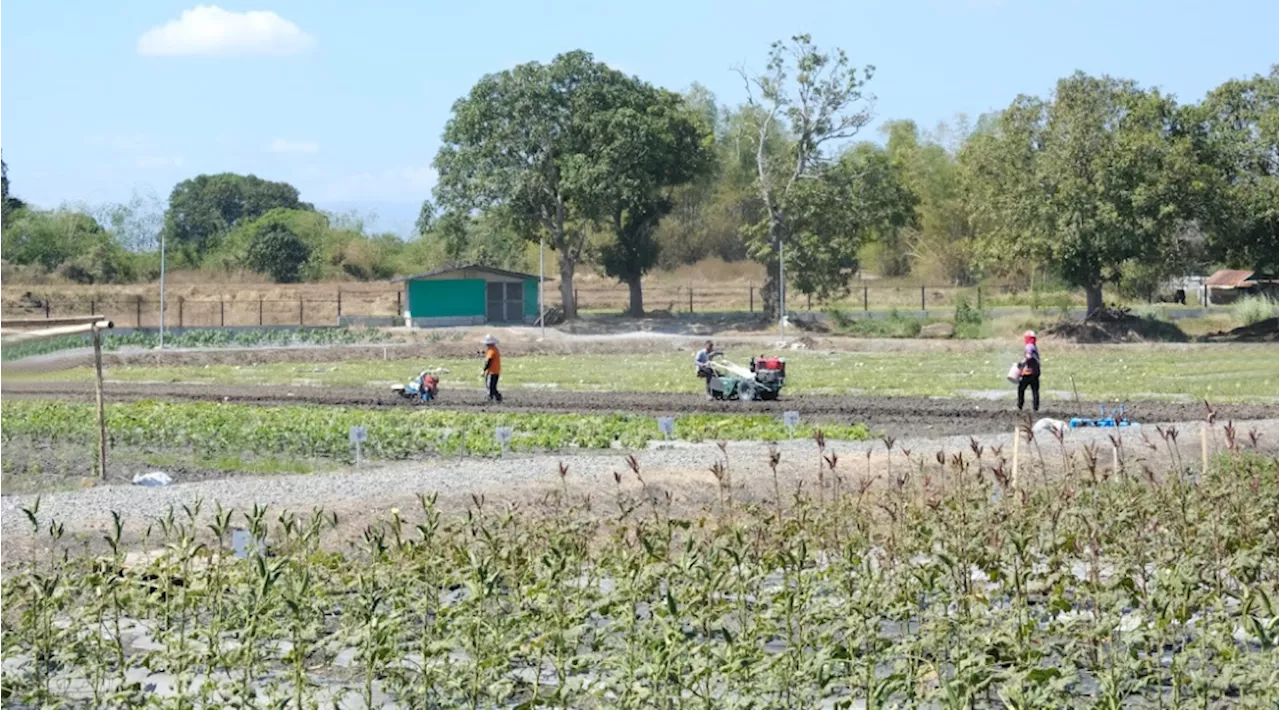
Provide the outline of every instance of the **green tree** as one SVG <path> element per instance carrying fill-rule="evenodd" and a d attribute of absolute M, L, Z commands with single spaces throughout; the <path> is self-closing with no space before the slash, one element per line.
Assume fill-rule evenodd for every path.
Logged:
<path fill-rule="evenodd" d="M 609 107 L 592 116 L 588 129 L 592 142 L 593 167 L 599 174 L 585 198 L 584 212 L 611 232 L 613 238 L 601 249 L 601 263 L 607 274 L 629 285 L 629 315 L 643 316 L 642 276 L 656 264 L 659 248 L 655 233 L 660 220 L 673 209 L 672 189 L 709 172 L 714 161 L 714 135 L 704 116 L 687 109 L 681 96 L 634 80 L 628 85 L 617 86 Z"/>
<path fill-rule="evenodd" d="M 418 236 L 426 235 L 431 231 L 436 219 L 436 209 L 432 201 L 428 199 L 423 201 L 417 218 L 415 222 L 415 234 Z"/>
<path fill-rule="evenodd" d="M 1231 80 L 1214 89 L 1200 104 L 1188 107 L 1185 116 L 1189 130 L 1196 140 L 1199 158 L 1204 168 L 1199 175 L 1202 194 L 1200 215 L 1206 232 L 1208 257 L 1216 262 L 1236 268 L 1273 269 L 1280 258 L 1280 216 L 1277 211 L 1277 175 L 1278 153 L 1277 136 L 1280 69 L 1274 64 L 1268 75 L 1257 75 L 1247 80 Z"/>
<path fill-rule="evenodd" d="M 881 275 L 900 276 L 914 269 L 923 278 L 937 278 L 956 285 L 970 284 L 974 280 L 972 246 L 973 230 L 963 198 L 961 172 L 953 147 L 945 144 L 946 136 L 951 134 L 959 143 L 968 137 L 967 121 L 961 116 L 953 128 L 942 124 L 933 134 L 922 134 L 913 121 L 894 121 L 885 123 L 880 130 L 887 136 L 887 150 L 906 185 L 918 200 L 916 210 L 918 224 L 896 230 L 881 240 Z"/>
<path fill-rule="evenodd" d="M 757 185 L 756 152 L 750 144 L 757 125 L 754 108 L 747 106 L 730 111 L 714 110 L 714 97 L 695 86 L 686 97 L 687 106 L 710 120 L 716 137 L 714 166 L 710 172 L 672 190 L 673 209 L 660 222 L 656 236 L 660 246 L 659 263 L 663 268 L 672 268 L 713 256 L 729 261 L 747 258 L 744 227 L 763 221 L 765 213 Z M 774 132 L 766 145 L 766 153 L 772 162 L 788 149 L 782 132 Z"/>
<path fill-rule="evenodd" d="M 915 223 L 916 200 L 887 152 L 873 144 L 862 143 L 841 155 L 835 163 L 794 188 L 788 199 L 789 238 L 794 246 L 786 256 L 791 278 L 799 292 L 825 299 L 847 295 L 850 276 L 859 268 L 858 254 L 863 244 L 896 232 Z"/>
<path fill-rule="evenodd" d="M 15 216 L 11 224 L 6 225 L 3 236 L 3 257 L 13 264 L 30 265 L 39 265 L 51 272 L 55 270 L 62 264 L 88 251 L 95 245 L 109 240 L 111 236 L 89 215 L 68 210 L 47 211 L 35 210 L 25 210 Z"/>
<path fill-rule="evenodd" d="M 7 163 L 0 159 L 0 203 L 0 208 L 3 210 L 0 214 L 0 222 L 7 225 L 14 212 L 25 207 L 25 203 L 18 198 L 11 195 L 10 190 L 10 180 L 8 176 L 8 172 Z"/>
<path fill-rule="evenodd" d="M 574 274 L 585 245 L 587 223 L 581 204 L 596 174 L 591 153 L 592 139 L 588 126 L 596 113 L 609 107 L 613 89 L 632 80 L 594 59 L 588 52 L 576 51 L 556 56 L 549 65 L 533 62 L 483 77 L 466 96 L 455 103 L 434 163 L 440 177 L 436 190 L 436 201 L 447 209 L 462 210 L 500 208 L 507 223 L 519 237 L 536 242 L 542 237 L 558 252 L 561 294 L 567 318 L 577 317 L 573 288 Z"/>
<path fill-rule="evenodd" d="M 175 186 L 170 196 L 163 229 L 166 237 L 190 265 L 200 265 L 205 256 L 216 248 L 221 237 L 244 221 L 251 221 L 276 208 L 311 211 L 314 207 L 300 201 L 297 189 L 287 183 L 267 181 L 252 175 L 245 176 L 231 173 L 201 175 L 184 181 Z"/>
<path fill-rule="evenodd" d="M 1133 81 L 1088 76 L 1079 72 L 1058 82 L 1052 101 L 1020 96 L 1001 116 L 996 131 L 976 135 L 964 149 L 971 182 L 971 206 L 986 228 L 980 244 L 986 258 L 994 262 L 1040 261 L 1054 263 L 1066 282 L 1084 289 L 1090 314 L 1103 305 L 1103 285 L 1120 279 L 1122 264 L 1128 260 L 1148 262 L 1163 259 L 1172 248 L 1177 229 L 1188 215 L 1191 198 L 1191 143 L 1176 135 L 1176 104 L 1157 92 L 1140 89 Z"/>
<path fill-rule="evenodd" d="M 794 231 L 790 214 L 793 198 L 802 210 L 815 196 L 797 196 L 813 178 L 819 177 L 825 166 L 824 151 L 829 144 L 854 137 L 871 119 L 870 100 L 862 91 L 875 69 L 869 65 L 860 70 L 851 66 L 843 49 L 837 49 L 832 55 L 818 49 L 807 34 L 793 37 L 790 44 L 779 41 L 772 45 L 765 73 L 752 76 L 740 70 L 747 88 L 755 126 L 751 141 L 755 150 L 758 189 L 767 214 L 765 223 L 752 231 L 751 255 L 766 266 L 766 280 L 762 293 L 765 313 L 778 314 L 780 256 Z M 767 147 L 785 130 L 789 149 L 778 159 L 773 159 Z"/>
<path fill-rule="evenodd" d="M 281 224 L 263 224 L 254 233 L 247 250 L 246 259 L 248 266 L 257 272 L 267 274 L 277 283 L 295 283 L 299 280 L 303 267 L 312 253 L 311 247 L 299 236 Z"/>

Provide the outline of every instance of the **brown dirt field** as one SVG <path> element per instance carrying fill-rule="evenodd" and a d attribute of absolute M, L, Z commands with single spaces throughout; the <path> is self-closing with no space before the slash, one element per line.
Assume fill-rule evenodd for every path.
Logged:
<path fill-rule="evenodd" d="M 800 395 L 773 402 L 716 402 L 694 394 L 520 391 L 509 393 L 502 405 L 491 405 L 480 390 L 445 391 L 434 405 L 413 405 L 388 390 L 293 386 L 232 386 L 155 383 L 108 383 L 104 391 L 109 402 L 155 399 L 178 401 L 207 401 L 264 405 L 306 404 L 379 408 L 429 406 L 461 411 L 587 413 L 623 413 L 657 415 L 705 413 L 760 413 L 778 415 L 787 410 L 797 410 L 807 422 L 864 423 L 874 430 L 891 432 L 895 435 L 954 435 L 1011 431 L 1022 416 L 1005 403 L 982 400 L 932 398 Z M 1188 422 L 1204 420 L 1203 404 L 1143 401 L 1126 403 L 1126 415 L 1137 422 Z M 6 382 L 0 390 L 4 397 L 53 398 L 64 400 L 93 401 L 94 390 L 82 383 Z M 1272 405 L 1223 404 L 1217 407 L 1218 421 L 1273 418 L 1277 412 Z M 1104 403 L 1093 402 L 1069 403 L 1049 402 L 1036 416 L 1066 420 L 1081 413 L 1092 414 Z"/>

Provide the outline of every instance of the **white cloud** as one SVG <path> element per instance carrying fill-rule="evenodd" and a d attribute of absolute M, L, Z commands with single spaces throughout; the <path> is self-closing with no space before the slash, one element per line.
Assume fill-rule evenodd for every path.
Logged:
<path fill-rule="evenodd" d="M 319 148 L 318 144 L 314 142 L 302 141 L 292 141 L 280 138 L 276 138 L 268 145 L 268 151 L 273 153 L 296 154 L 313 154 L 318 152 Z"/>
<path fill-rule="evenodd" d="M 179 19 L 148 29 L 138 40 L 137 47 L 140 54 L 150 56 L 187 56 L 206 55 L 225 56 L 286 55 L 299 53 L 310 49 L 315 43 L 314 38 L 303 31 L 295 24 L 270 11 L 230 12 L 215 6 L 202 5 L 182 12 Z"/>
<path fill-rule="evenodd" d="M 336 202 L 370 200 L 393 201 L 420 201 L 429 195 L 437 180 L 436 170 L 429 166 L 389 169 L 376 172 L 363 172 L 331 180 L 321 188 L 318 200 L 322 202 Z"/>
<path fill-rule="evenodd" d="M 181 167 L 183 163 L 183 156 L 144 155 L 135 159 L 135 167 L 142 169 L 154 170 Z"/>

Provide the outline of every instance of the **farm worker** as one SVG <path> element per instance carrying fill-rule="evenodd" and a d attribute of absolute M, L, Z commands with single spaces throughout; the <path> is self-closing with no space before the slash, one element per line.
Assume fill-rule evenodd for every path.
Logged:
<path fill-rule="evenodd" d="M 491 335 L 486 335 L 482 341 L 486 348 L 484 355 L 484 366 L 483 370 L 486 380 L 489 400 L 501 403 L 502 396 L 498 389 L 498 383 L 501 372 L 501 358 L 497 346 L 498 340 Z"/>
<path fill-rule="evenodd" d="M 706 380 L 706 392 L 709 398 L 712 394 L 711 379 L 714 373 L 710 365 L 711 357 L 714 349 L 713 342 L 709 340 L 705 343 L 705 348 L 700 350 L 695 353 L 695 361 L 696 375 Z"/>
<path fill-rule="evenodd" d="M 1032 401 L 1033 411 L 1039 411 L 1039 391 L 1041 368 L 1040 354 L 1036 343 L 1037 339 L 1035 331 L 1028 330 L 1024 334 L 1024 360 L 1020 363 L 1021 375 L 1018 384 L 1017 405 L 1019 410 L 1023 410 L 1025 392 L 1029 387 L 1032 392 Z"/>

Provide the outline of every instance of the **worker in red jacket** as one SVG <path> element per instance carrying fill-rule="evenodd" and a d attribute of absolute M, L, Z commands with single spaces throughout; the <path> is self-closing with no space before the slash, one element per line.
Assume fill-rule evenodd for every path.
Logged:
<path fill-rule="evenodd" d="M 1038 350 L 1036 332 L 1029 330 L 1024 333 L 1024 360 L 1020 363 L 1021 371 L 1021 376 L 1018 382 L 1017 401 L 1018 410 L 1022 410 L 1024 406 L 1024 397 L 1027 389 L 1031 389 L 1033 411 L 1038 411 L 1040 400 L 1040 385 L 1041 363 L 1040 354 Z"/>

